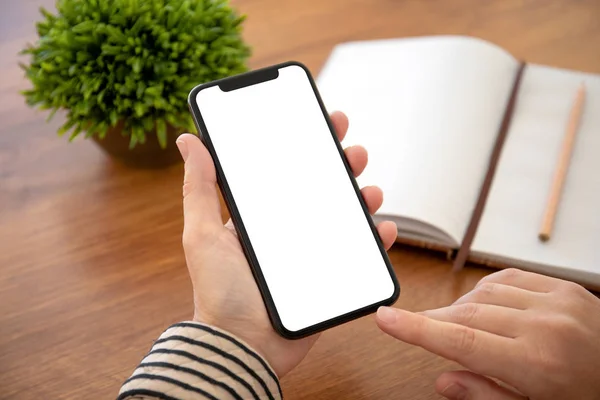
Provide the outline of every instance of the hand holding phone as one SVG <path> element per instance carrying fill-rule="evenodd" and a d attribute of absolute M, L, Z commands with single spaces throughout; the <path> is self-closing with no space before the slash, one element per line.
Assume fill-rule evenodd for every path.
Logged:
<path fill-rule="evenodd" d="M 399 288 L 381 238 L 393 243 L 396 233 L 394 224 L 383 224 L 378 235 L 369 214 L 381 206 L 381 192 L 377 189 L 370 189 L 377 199 L 374 206 L 362 197 L 352 173 L 356 166 L 346 159 L 308 70 L 298 63 L 287 63 L 199 86 L 190 93 L 189 102 L 202 139 L 216 166 L 216 177 L 233 220 L 239 241 L 236 246 L 227 239 L 227 251 L 217 253 L 226 259 L 244 256 L 247 260 L 272 324 L 279 334 L 287 338 L 301 338 L 374 311 L 378 306 L 394 302 L 398 295 Z M 366 154 L 358 149 L 357 159 L 363 159 L 362 169 L 366 163 Z M 206 251 L 221 250 L 212 243 L 204 246 Z M 212 297 L 202 295 L 209 304 L 215 301 Z M 246 298 L 238 303 L 245 306 Z"/>
<path fill-rule="evenodd" d="M 195 320 L 213 325 L 238 336 L 266 358 L 277 374 L 281 378 L 301 361 L 314 343 L 318 334 L 299 340 L 285 340 L 272 327 L 262 299 L 230 220 L 224 227 L 221 218 L 220 205 L 216 185 L 216 175 L 213 161 L 205 147 L 195 135 L 184 134 L 177 141 L 185 160 L 184 199 L 184 217 L 185 225 L 183 239 L 186 260 L 194 290 Z M 365 150 L 358 145 L 345 150 L 347 161 L 357 177 L 365 167 L 367 162 Z M 366 187 L 361 192 L 371 214 L 381 206 L 382 194 L 378 187 Z M 382 222 L 377 228 L 385 248 L 390 248 L 396 236 L 396 228 L 394 222 Z M 331 119 L 340 140 L 344 137 L 349 122 L 341 112 L 332 113 Z M 282 223 L 279 233 L 285 235 L 290 227 Z"/>

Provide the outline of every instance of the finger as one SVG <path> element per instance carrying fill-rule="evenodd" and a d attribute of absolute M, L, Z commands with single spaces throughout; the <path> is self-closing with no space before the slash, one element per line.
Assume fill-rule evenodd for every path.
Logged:
<path fill-rule="evenodd" d="M 406 343 L 418 346 L 447 359 L 454 361 L 475 372 L 485 375 L 495 376 L 507 382 L 511 382 L 521 379 L 513 365 L 518 358 L 520 350 L 515 340 L 474 329 L 461 325 L 440 321 L 402 310 L 388 307 L 379 307 L 376 319 L 379 328 L 388 334 Z"/>
<path fill-rule="evenodd" d="M 526 400 L 527 398 L 499 385 L 489 378 L 467 371 L 454 371 L 442 374 L 436 381 L 435 387 L 437 393 L 450 400 L 461 400 L 465 399 L 474 400 Z"/>
<path fill-rule="evenodd" d="M 565 281 L 513 268 L 509 268 L 489 275 L 480 280 L 476 286 L 476 287 L 487 282 L 494 283 L 498 283 L 536 292 L 547 293 L 557 289 Z"/>
<path fill-rule="evenodd" d="M 533 307 L 540 299 L 540 294 L 536 292 L 498 283 L 489 282 L 485 282 L 478 285 L 473 289 L 454 302 L 455 305 L 470 303 L 476 303 L 494 305 L 513 308 L 514 309 L 524 310 Z"/>
<path fill-rule="evenodd" d="M 525 315 L 522 311 L 511 308 L 493 305 L 470 303 L 466 303 L 437 309 L 429 310 L 419 313 L 429 318 L 440 321 L 463 325 L 475 329 L 487 332 L 509 338 L 515 338 L 521 335 L 521 327 L 527 325 L 527 319 Z"/>
<path fill-rule="evenodd" d="M 367 206 L 368 210 L 371 215 L 375 213 L 381 206 L 383 202 L 383 192 L 379 187 L 375 186 L 365 186 L 361 191 L 362 196 Z"/>
<path fill-rule="evenodd" d="M 351 146 L 344 150 L 345 155 L 352 170 L 354 176 L 357 177 L 362 173 L 367 165 L 368 161 L 368 156 L 367 152 L 365 148 L 357 145 L 358 146 Z"/>
<path fill-rule="evenodd" d="M 339 111 L 334 111 L 330 116 L 333 125 L 339 141 L 341 142 L 344 138 L 347 132 L 349 126 L 349 122 L 347 116 L 343 113 Z"/>
<path fill-rule="evenodd" d="M 216 175 L 213 162 L 209 153 L 197 136 L 190 134 L 182 134 L 177 140 L 177 145 L 185 162 L 185 171 L 183 189 L 184 231 L 184 240 L 198 233 L 214 232 L 222 228 L 222 224 L 218 194 L 216 186 Z"/>
<path fill-rule="evenodd" d="M 391 221 L 383 221 L 377 225 L 377 229 L 384 248 L 387 250 L 393 245 L 396 239 L 397 235 L 397 227 L 395 223 Z"/>

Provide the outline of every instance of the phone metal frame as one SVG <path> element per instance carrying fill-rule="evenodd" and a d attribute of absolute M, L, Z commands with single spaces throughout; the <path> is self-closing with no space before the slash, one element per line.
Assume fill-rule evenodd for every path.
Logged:
<path fill-rule="evenodd" d="M 337 137 L 333 124 L 328 114 L 311 73 L 305 65 L 296 61 L 290 61 L 225 78 L 199 85 L 193 88 L 188 96 L 188 103 L 200 138 L 208 150 L 213 160 L 216 171 L 217 181 L 237 232 L 242 247 L 268 312 L 269 317 L 274 328 L 282 336 L 288 339 L 299 339 L 325 330 L 375 312 L 379 306 L 391 305 L 396 302 L 400 294 L 400 286 L 391 263 L 377 231 L 345 155 L 340 142 Z M 302 329 L 298 331 L 289 331 L 282 323 L 273 300 L 241 217 L 207 129 L 196 101 L 197 95 L 200 91 L 210 87 L 219 85 L 223 91 L 229 91 L 278 78 L 279 69 L 291 66 L 299 66 L 305 71 L 342 160 L 381 253 L 394 285 L 394 291 L 391 297 L 384 300 Z"/>

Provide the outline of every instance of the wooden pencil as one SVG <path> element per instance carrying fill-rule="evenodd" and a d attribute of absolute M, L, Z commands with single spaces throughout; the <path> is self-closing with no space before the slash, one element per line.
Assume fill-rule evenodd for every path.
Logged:
<path fill-rule="evenodd" d="M 573 103 L 566 130 L 552 182 L 541 227 L 539 233 L 539 239 L 544 242 L 550 239 L 554 225 L 562 191 L 567 174 L 574 145 L 583 109 L 585 97 L 585 85 L 582 83 L 579 87 Z"/>

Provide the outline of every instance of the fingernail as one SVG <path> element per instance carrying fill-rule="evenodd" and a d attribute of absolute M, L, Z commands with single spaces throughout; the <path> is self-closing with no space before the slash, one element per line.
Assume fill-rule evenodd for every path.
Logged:
<path fill-rule="evenodd" d="M 466 399 L 467 392 L 464 387 L 456 383 L 451 383 L 445 389 L 444 388 L 440 394 L 450 400 L 461 400 Z"/>
<path fill-rule="evenodd" d="M 188 151 L 186 143 L 182 140 L 178 139 L 176 142 L 176 144 L 179 150 L 184 161 L 185 162 L 188 156 Z"/>
<path fill-rule="evenodd" d="M 383 306 L 378 308 L 377 315 L 378 319 L 387 324 L 391 324 L 395 322 L 397 318 L 396 311 L 392 308 Z"/>

